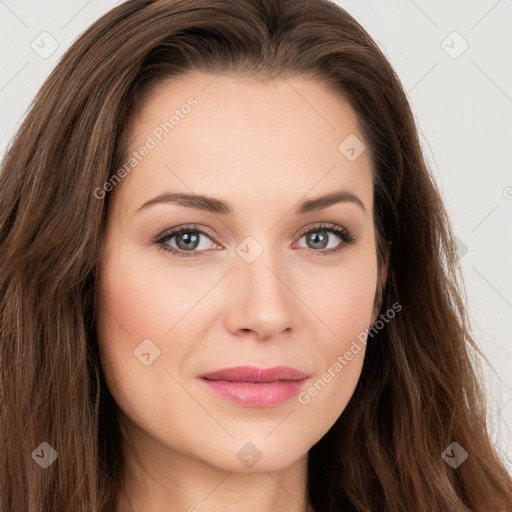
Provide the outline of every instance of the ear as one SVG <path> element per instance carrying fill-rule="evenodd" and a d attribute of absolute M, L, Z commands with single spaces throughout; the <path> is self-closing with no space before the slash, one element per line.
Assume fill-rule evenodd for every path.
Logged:
<path fill-rule="evenodd" d="M 386 256 L 385 262 L 382 264 L 380 272 L 381 281 L 382 285 L 382 289 L 384 289 L 386 285 L 388 272 L 389 258 L 389 251 Z"/>
<path fill-rule="evenodd" d="M 382 264 L 380 270 L 380 274 L 378 280 L 375 300 L 373 313 L 371 321 L 371 325 L 373 325 L 377 319 L 381 305 L 383 291 L 386 285 L 388 273 L 389 259 L 389 251 L 386 256 L 385 260 Z"/>

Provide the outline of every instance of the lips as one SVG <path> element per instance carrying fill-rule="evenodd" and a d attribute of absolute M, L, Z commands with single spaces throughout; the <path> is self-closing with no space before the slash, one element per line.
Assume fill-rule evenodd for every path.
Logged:
<path fill-rule="evenodd" d="M 248 366 L 228 368 L 201 375 L 200 379 L 208 389 L 223 398 L 241 405 L 251 407 L 272 407 L 281 404 L 297 394 L 303 386 L 308 375 L 296 369 L 284 366 L 279 366 L 267 369 Z"/>
<path fill-rule="evenodd" d="M 269 383 L 273 383 L 277 381 L 294 381 L 301 380 L 309 376 L 307 374 L 291 367 L 283 366 L 278 366 L 267 369 L 250 366 L 242 366 L 238 367 L 228 368 L 201 375 L 200 377 L 209 380 L 236 382 Z"/>

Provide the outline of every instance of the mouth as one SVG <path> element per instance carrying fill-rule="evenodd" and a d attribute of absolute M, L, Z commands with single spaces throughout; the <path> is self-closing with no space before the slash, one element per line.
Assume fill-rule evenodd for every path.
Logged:
<path fill-rule="evenodd" d="M 278 405 L 298 394 L 307 378 L 307 374 L 296 369 L 284 366 L 280 366 L 266 369 L 249 366 L 228 368 L 205 374 L 199 377 L 209 389 L 227 400 L 249 407 L 270 407 Z"/>

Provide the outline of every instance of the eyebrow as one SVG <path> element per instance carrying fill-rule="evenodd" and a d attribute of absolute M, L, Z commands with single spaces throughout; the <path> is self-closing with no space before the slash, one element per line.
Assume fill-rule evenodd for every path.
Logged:
<path fill-rule="evenodd" d="M 136 209 L 131 215 L 134 215 L 142 211 L 155 204 L 166 203 L 174 203 L 186 207 L 222 215 L 231 215 L 235 212 L 233 208 L 228 202 L 208 196 L 184 193 L 164 193 L 146 202 Z M 338 203 L 346 202 L 355 204 L 361 208 L 366 215 L 366 209 L 362 201 L 354 194 L 345 190 L 338 190 L 325 195 L 311 199 L 302 200 L 295 206 L 294 213 L 297 215 L 303 215 L 310 212 L 326 208 Z"/>

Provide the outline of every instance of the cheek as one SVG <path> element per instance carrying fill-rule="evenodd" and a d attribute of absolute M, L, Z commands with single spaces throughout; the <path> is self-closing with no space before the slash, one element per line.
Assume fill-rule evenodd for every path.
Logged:
<path fill-rule="evenodd" d="M 371 250 L 352 260 L 345 266 L 341 266 L 339 272 L 330 274 L 328 279 L 317 275 L 318 293 L 310 295 L 311 302 L 323 325 L 322 330 L 326 335 L 317 337 L 314 350 L 319 357 L 319 372 L 310 384 L 298 398 L 300 403 L 310 409 L 312 414 L 328 423 L 333 423 L 346 407 L 358 382 L 364 362 L 367 332 L 371 322 L 377 281 L 377 264 L 375 255 Z"/>
<path fill-rule="evenodd" d="M 303 285 L 302 293 L 325 328 L 325 336 L 319 337 L 322 341 L 322 351 L 332 356 L 333 351 L 340 350 L 363 330 L 368 327 L 371 322 L 377 284 L 377 263 L 375 251 L 372 245 L 366 244 L 353 253 L 348 252 L 339 265 L 326 271 L 325 268 L 308 269 L 307 278 Z"/>
<path fill-rule="evenodd" d="M 159 265 L 155 264 L 154 257 L 145 257 L 139 250 L 119 249 L 122 245 L 117 241 L 117 247 L 107 252 L 101 262 L 101 276 L 98 280 L 96 327 L 102 365 L 109 388 L 117 402 L 131 408 L 125 399 L 129 395 L 131 403 L 136 403 L 135 397 L 147 395 L 140 403 L 147 403 L 148 397 L 157 389 L 162 389 L 169 385 L 169 376 L 166 369 L 179 376 L 181 365 L 194 349 L 193 338 L 197 323 L 188 321 L 195 313 L 194 308 L 208 289 L 210 280 L 199 278 L 197 270 L 182 268 L 171 270 L 165 264 L 165 257 Z M 138 384 L 128 393 L 120 391 L 132 383 Z M 143 361 L 151 363 L 145 366 Z M 116 385 L 123 380 L 122 385 Z"/>
<path fill-rule="evenodd" d="M 170 284 L 165 294 L 166 287 L 161 282 L 154 266 L 148 265 L 144 259 L 130 255 L 129 251 L 110 252 L 102 261 L 101 276 L 98 281 L 96 326 L 102 364 L 107 381 L 111 389 L 129 372 L 138 372 L 145 367 L 142 361 L 149 358 L 141 354 L 150 354 L 151 368 L 155 368 L 165 355 L 161 341 L 164 335 L 178 321 L 181 309 Z M 138 381 L 143 385 L 144 379 Z"/>
<path fill-rule="evenodd" d="M 104 307 L 102 312 L 105 319 L 105 326 L 124 331 L 123 338 L 129 337 L 133 342 L 146 338 L 163 339 L 186 314 L 204 292 L 204 284 L 194 277 L 193 271 L 181 269 L 171 273 L 166 268 L 164 258 L 159 266 L 155 264 L 154 260 L 134 251 L 130 253 L 127 249 L 121 256 L 107 259 L 103 264 L 103 277 L 98 285 L 100 303 Z M 105 339 L 114 339 L 118 336 L 106 335 Z"/>

